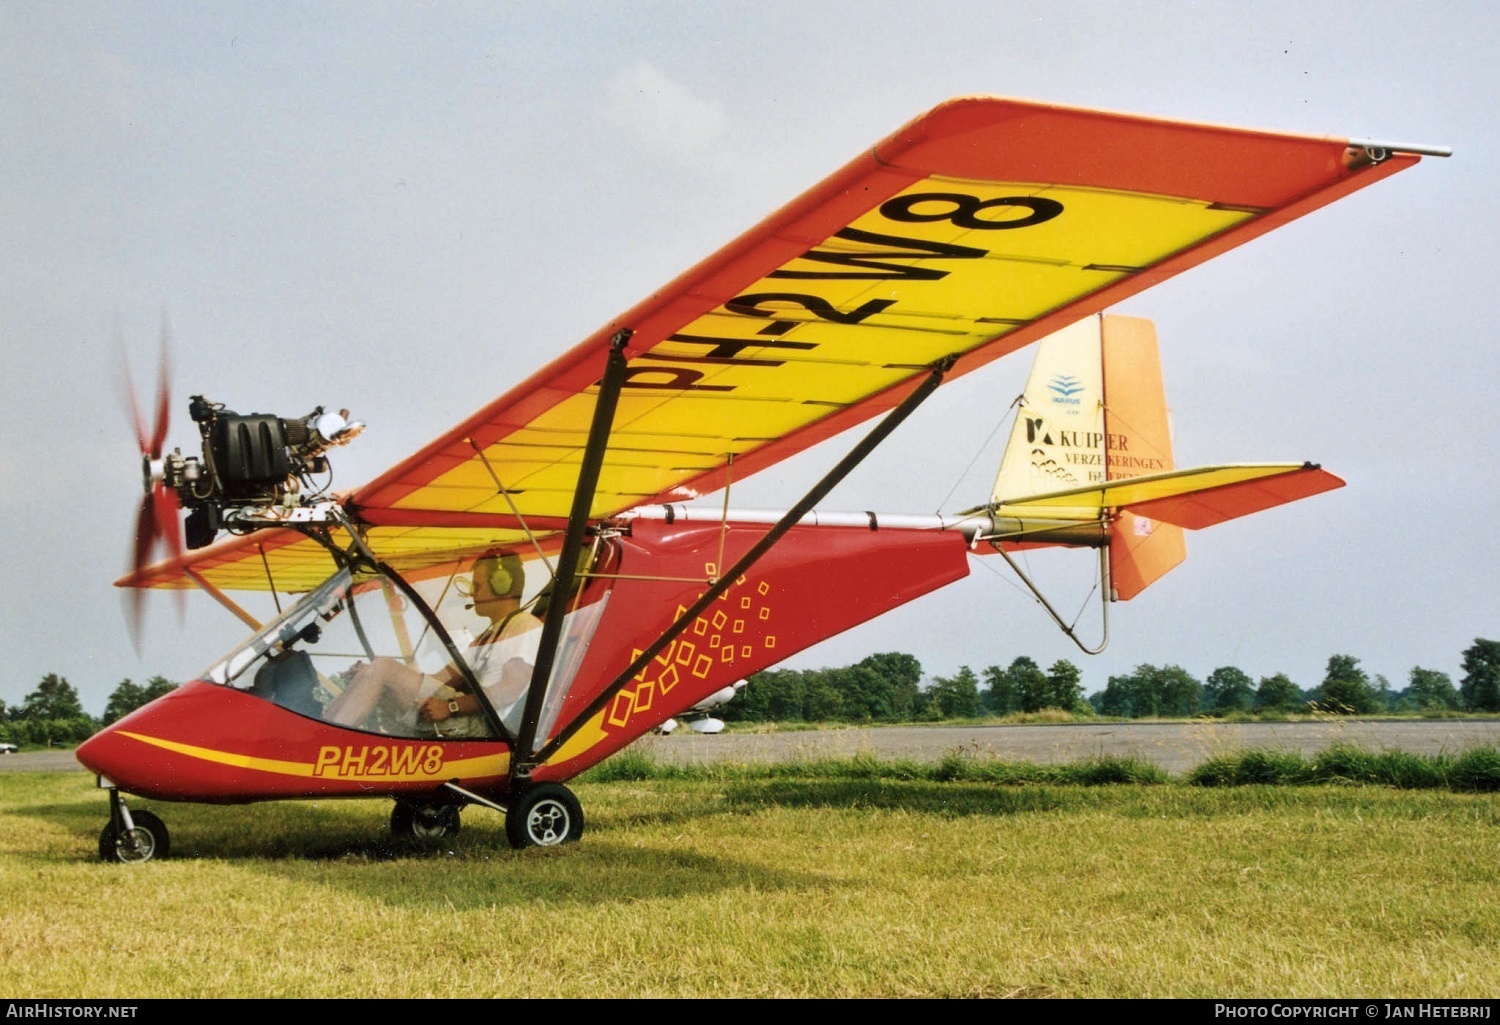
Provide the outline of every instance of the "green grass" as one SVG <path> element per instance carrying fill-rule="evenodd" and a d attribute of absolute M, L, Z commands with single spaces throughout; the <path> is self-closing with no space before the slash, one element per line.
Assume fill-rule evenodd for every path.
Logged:
<path fill-rule="evenodd" d="M 1411 754 L 1400 752 L 1373 752 L 1351 745 L 1335 745 L 1311 757 L 1295 753 L 1251 750 L 1213 758 L 1186 774 L 1187 782 L 1200 786 L 1348 784 L 1386 786 L 1401 789 L 1448 789 L 1453 791 L 1486 793 L 1500 790 L 1500 752 L 1492 748 L 1476 748 L 1457 756 Z"/>
<path fill-rule="evenodd" d="M 1100 758 L 1062 764 L 1003 761 L 954 750 L 935 762 L 903 759 L 883 760 L 871 755 L 747 764 L 724 762 L 676 765 L 657 760 L 636 748 L 628 748 L 587 772 L 581 779 L 587 782 L 620 782 L 662 780 L 738 781 L 811 778 L 865 781 L 883 780 L 1015 784 L 1095 785 L 1110 783 L 1165 783 L 1169 775 L 1149 762 L 1132 758 Z"/>
<path fill-rule="evenodd" d="M 863 758 L 782 766 L 662 766 L 627 751 L 576 783 L 589 825 L 581 845 L 515 852 L 506 845 L 502 816 L 473 807 L 456 839 L 435 850 L 392 845 L 384 832 L 389 801 L 285 802 L 226 808 L 133 801 L 162 815 L 173 833 L 173 858 L 136 867 L 101 863 L 94 853 L 106 803 L 85 773 L 0 773 L 0 887 L 6 895 L 5 929 L 0 931 L 0 991 L 13 998 L 666 996 L 1489 997 L 1499 990 L 1500 812 L 1489 793 L 1500 757 L 1491 751 L 1443 759 L 1446 785 L 1402 790 L 1374 778 L 1424 780 L 1426 771 L 1351 752 L 1319 761 L 1328 785 L 1273 786 L 1249 777 L 1305 769 L 1275 758 L 1239 758 L 1237 786 L 1199 786 L 1165 780 L 1133 761 L 1009 767 L 959 755 L 928 766 Z"/>
<path fill-rule="evenodd" d="M 1060 764 L 1005 761 L 958 750 L 933 761 L 876 758 L 872 755 L 753 764 L 717 763 L 677 765 L 659 761 L 637 748 L 628 748 L 581 777 L 589 782 L 682 781 L 738 781 L 802 778 L 1092 786 L 1111 784 L 1167 784 L 1171 776 L 1147 760 L 1125 757 L 1101 757 Z M 1356 784 L 1411 789 L 1445 789 L 1463 792 L 1493 792 L 1500 789 L 1500 750 L 1479 747 L 1456 756 L 1371 751 L 1341 743 L 1310 757 L 1294 752 L 1253 749 L 1213 757 L 1187 773 L 1183 781 L 1198 786 Z"/>

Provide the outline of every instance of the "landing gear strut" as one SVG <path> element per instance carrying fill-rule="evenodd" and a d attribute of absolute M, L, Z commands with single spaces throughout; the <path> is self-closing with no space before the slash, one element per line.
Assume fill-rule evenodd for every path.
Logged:
<path fill-rule="evenodd" d="M 131 813 L 117 789 L 110 789 L 111 820 L 101 832 L 99 840 L 99 856 L 103 861 L 133 864 L 166 857 L 169 850 L 169 834 L 162 820 L 151 812 L 141 810 Z"/>

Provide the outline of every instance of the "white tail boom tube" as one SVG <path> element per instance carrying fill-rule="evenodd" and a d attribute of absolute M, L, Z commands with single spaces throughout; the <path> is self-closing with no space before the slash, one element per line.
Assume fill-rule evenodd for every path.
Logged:
<path fill-rule="evenodd" d="M 972 545 L 985 541 L 1017 540 L 1050 544 L 1101 547 L 1106 541 L 1097 522 L 1079 522 L 1063 517 L 1032 517 L 1002 516 L 983 509 L 959 514 L 913 514 L 812 510 L 802 517 L 796 525 L 855 528 L 873 530 L 887 529 L 960 532 Z M 673 504 L 640 507 L 619 517 L 619 521 L 646 520 L 668 522 L 719 523 L 724 521 L 752 525 L 772 525 L 786 514 L 778 510 L 728 508 L 720 510 Z"/>

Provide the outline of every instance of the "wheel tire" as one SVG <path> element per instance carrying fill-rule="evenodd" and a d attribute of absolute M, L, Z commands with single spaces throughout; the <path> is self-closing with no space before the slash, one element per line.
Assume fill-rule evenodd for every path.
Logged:
<path fill-rule="evenodd" d="M 579 841 L 583 831 L 584 821 L 580 803 L 569 789 L 559 784 L 543 783 L 529 788 L 511 803 L 506 813 L 506 833 L 511 846 L 518 849 L 533 846 L 551 846 Z"/>
<path fill-rule="evenodd" d="M 416 803 L 397 801 L 392 811 L 390 821 L 390 830 L 395 837 L 430 842 L 450 838 L 460 831 L 460 809 L 457 805 Z"/>
<path fill-rule="evenodd" d="M 161 819 L 149 811 L 133 811 L 131 817 L 134 827 L 124 838 L 118 837 L 114 821 L 106 824 L 99 838 L 99 854 L 101 859 L 107 862 L 134 864 L 167 857 L 169 850 L 169 834 Z"/>

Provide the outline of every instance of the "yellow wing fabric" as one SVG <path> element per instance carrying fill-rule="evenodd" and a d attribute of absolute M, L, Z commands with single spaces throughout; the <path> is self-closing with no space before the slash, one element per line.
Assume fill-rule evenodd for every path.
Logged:
<path fill-rule="evenodd" d="M 1409 153 L 1374 164 L 1343 140 L 1214 127 L 977 96 L 948 101 L 909 124 L 424 449 L 352 495 L 350 510 L 371 527 L 370 544 L 406 568 L 444 561 L 455 552 L 520 539 L 518 514 L 544 534 L 567 516 L 610 335 L 631 328 L 627 374 L 591 514 L 604 517 L 649 501 L 685 501 L 723 486 L 730 463 L 737 480 L 892 407 L 931 361 L 957 354 L 956 377 L 1198 263 L 1418 161 Z M 186 561 L 218 587 L 264 587 L 327 559 L 307 540 L 263 532 L 206 549 Z M 121 581 L 133 586 L 175 586 L 183 575 L 165 565 Z"/>
<path fill-rule="evenodd" d="M 157 588 L 193 588 L 195 575 L 219 590 L 301 592 L 314 588 L 337 567 L 330 553 L 321 545 L 294 529 L 270 528 L 246 536 L 230 537 L 187 555 L 181 562 L 162 562 L 117 580 L 117 586 Z M 420 575 L 422 569 L 452 566 L 492 546 L 529 547 L 528 535 L 519 529 L 499 527 L 372 527 L 365 533 L 368 543 L 384 561 L 403 573 Z"/>

